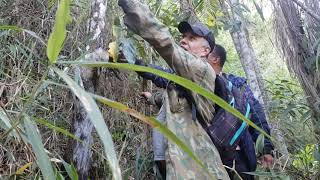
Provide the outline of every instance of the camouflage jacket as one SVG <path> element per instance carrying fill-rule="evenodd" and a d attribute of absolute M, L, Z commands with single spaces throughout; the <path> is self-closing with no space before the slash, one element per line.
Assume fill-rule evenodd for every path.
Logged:
<path fill-rule="evenodd" d="M 203 59 L 197 57 L 187 52 L 174 42 L 173 38 L 166 27 L 156 19 L 147 6 L 142 4 L 136 0 L 119 0 L 118 3 L 122 8 L 125 14 L 124 18 L 124 22 L 130 30 L 139 35 L 144 39 L 151 44 L 173 70 L 176 74 L 188 79 L 209 90 L 214 93 L 214 86 L 216 74 L 210 65 Z M 164 96 L 164 101 L 166 116 L 166 126 L 182 140 L 199 158 L 205 165 L 211 174 L 217 179 L 229 179 L 228 175 L 223 166 L 218 152 L 207 134 L 198 121 L 192 120 L 192 116 L 191 107 L 184 96 L 179 96 L 179 91 L 176 89 L 174 84 L 170 84 L 166 89 Z M 207 173 L 182 150 L 176 145 L 168 141 L 166 149 L 167 179 L 210 179 Z M 193 92 L 188 92 L 200 115 L 209 122 L 213 116 L 212 112 L 214 103 L 207 99 Z"/>

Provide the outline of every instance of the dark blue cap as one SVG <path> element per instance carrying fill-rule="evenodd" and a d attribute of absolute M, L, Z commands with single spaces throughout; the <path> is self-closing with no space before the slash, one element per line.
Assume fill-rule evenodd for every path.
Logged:
<path fill-rule="evenodd" d="M 178 30 L 182 33 L 191 32 L 201 37 L 205 38 L 208 42 L 210 46 L 212 52 L 213 48 L 214 50 L 215 45 L 215 41 L 213 33 L 210 31 L 208 27 L 199 21 L 192 24 L 187 23 L 189 22 L 183 21 L 178 26 Z"/>

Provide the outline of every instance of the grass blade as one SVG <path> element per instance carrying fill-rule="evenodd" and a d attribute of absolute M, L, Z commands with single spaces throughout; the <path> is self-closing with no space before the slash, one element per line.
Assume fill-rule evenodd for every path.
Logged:
<path fill-rule="evenodd" d="M 28 140 L 31 145 L 37 159 L 37 162 L 38 166 L 40 169 L 45 180 L 53 180 L 55 179 L 55 175 L 50 161 L 48 156 L 45 151 L 40 134 L 38 133 L 38 129 L 34 122 L 30 120 L 30 118 L 26 115 L 24 115 L 24 123 L 23 123 L 26 135 Z"/>
<path fill-rule="evenodd" d="M 9 30 L 22 31 L 23 29 L 17 26 L 9 25 L 1 25 L 0 28 L 0 30 Z"/>
<path fill-rule="evenodd" d="M 72 138 L 73 139 L 78 140 L 76 141 L 82 142 L 82 140 L 81 140 L 72 134 L 68 131 L 62 128 L 56 126 L 43 119 L 39 118 L 33 117 L 36 122 L 43 125 L 47 127 L 63 134 Z"/>
<path fill-rule="evenodd" d="M 74 166 L 73 165 L 72 163 L 71 165 L 66 162 L 62 159 L 61 160 L 62 162 L 65 169 L 66 169 L 67 173 L 68 174 L 70 179 L 73 180 L 78 180 L 78 175 L 76 170 Z"/>
<path fill-rule="evenodd" d="M 256 125 L 251 121 L 245 117 L 245 116 L 235 109 L 222 99 L 213 93 L 193 82 L 189 80 L 179 76 L 171 74 L 158 70 L 148 67 L 129 64 L 123 63 L 117 63 L 99 62 L 71 61 L 62 61 L 58 63 L 69 64 L 73 64 L 90 67 L 99 67 L 114 68 L 123 69 L 141 72 L 148 72 L 163 77 L 180 85 L 209 99 L 217 104 L 224 109 L 248 124 L 254 128 L 266 137 L 273 141 L 273 138 L 262 129 Z"/>
<path fill-rule="evenodd" d="M 0 25 L 0 30 L 12 30 L 20 32 L 22 31 L 30 35 L 38 40 L 45 46 L 46 46 L 46 44 L 35 32 L 25 29 L 21 28 L 17 26 L 7 25 L 2 25 L 1 27 Z"/>
<path fill-rule="evenodd" d="M 97 132 L 103 144 L 105 153 L 107 157 L 110 166 L 113 174 L 113 178 L 117 180 L 122 179 L 121 176 L 121 172 L 116 155 L 113 142 L 112 137 L 106 125 L 102 115 L 99 109 L 99 108 L 93 98 L 85 91 L 74 81 L 67 75 L 58 69 L 57 68 L 53 68 L 54 71 L 67 83 L 69 87 L 72 91 L 79 99 L 82 103 L 83 107 L 86 109 L 87 113 Z"/>

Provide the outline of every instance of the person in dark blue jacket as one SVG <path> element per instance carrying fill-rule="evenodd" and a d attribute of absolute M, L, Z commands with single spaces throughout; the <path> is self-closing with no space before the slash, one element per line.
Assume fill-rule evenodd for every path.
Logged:
<path fill-rule="evenodd" d="M 252 179 L 254 177 L 240 172 L 250 172 L 255 171 L 257 164 L 257 157 L 259 157 L 262 165 L 270 167 L 272 165 L 273 161 L 272 151 L 274 147 L 272 143 L 269 139 L 265 138 L 264 145 L 263 154 L 256 155 L 254 147 L 254 143 L 257 139 L 260 133 L 256 130 L 250 126 L 241 138 L 241 140 L 237 149 L 236 162 L 236 170 L 242 178 L 248 180 Z M 232 74 L 227 75 L 229 81 L 238 88 L 245 88 L 243 94 L 248 101 L 251 107 L 251 121 L 261 128 L 269 134 L 270 134 L 270 129 L 268 124 L 266 118 L 263 108 L 259 102 L 254 96 L 250 88 L 247 84 L 246 79 L 241 77 L 238 77 Z M 226 52 L 224 48 L 220 45 L 216 44 L 215 48 L 209 56 L 208 59 L 209 64 L 213 67 L 217 75 L 222 75 L 222 69 L 224 64 L 226 60 Z M 164 78 L 155 75 L 151 73 L 147 73 L 139 72 L 138 74 L 142 77 L 146 79 L 151 80 L 157 87 L 162 88 L 166 88 L 170 81 Z M 169 73 L 173 73 L 172 69 L 165 69 L 159 66 L 153 65 L 147 65 L 150 67 Z M 137 60 L 135 64 L 146 66 L 141 60 Z M 229 176 L 233 176 L 233 172 L 229 172 Z M 232 166 L 232 164 L 225 164 L 228 166 Z"/>

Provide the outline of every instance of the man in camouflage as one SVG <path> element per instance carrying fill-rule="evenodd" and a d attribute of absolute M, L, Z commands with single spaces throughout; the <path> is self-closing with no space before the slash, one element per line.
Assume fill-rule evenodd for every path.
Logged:
<path fill-rule="evenodd" d="M 156 51 L 160 54 L 170 67 L 179 75 L 184 77 L 213 92 L 216 74 L 210 65 L 207 63 L 206 58 L 214 46 L 213 36 L 204 25 L 197 23 L 197 28 L 185 22 L 181 27 L 183 29 L 183 38 L 180 42 L 181 46 L 177 45 L 166 27 L 156 19 L 147 7 L 136 0 L 119 0 L 118 4 L 121 6 L 125 14 L 124 21 L 128 28 L 135 33 L 139 35 L 152 45 Z M 169 83 L 164 94 L 164 102 L 165 120 L 166 126 L 194 152 L 205 165 L 215 179 L 229 179 L 220 159 L 219 153 L 213 144 L 210 138 L 200 124 L 198 120 L 194 121 L 192 117 L 192 109 L 185 96 L 181 96 L 180 91 L 174 83 Z M 173 143 L 167 141 L 166 154 L 166 179 L 212 179 L 209 175 L 181 149 Z M 212 119 L 213 115 L 212 111 L 214 103 L 207 99 L 191 91 L 186 91 L 191 99 L 198 112 L 206 122 L 201 123 L 207 123 Z"/>

